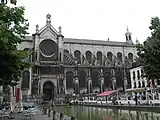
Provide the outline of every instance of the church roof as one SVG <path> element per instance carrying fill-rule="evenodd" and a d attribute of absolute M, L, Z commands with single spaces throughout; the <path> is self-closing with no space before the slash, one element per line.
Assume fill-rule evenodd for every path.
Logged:
<path fill-rule="evenodd" d="M 115 41 L 111 41 L 97 40 L 82 39 L 68 38 L 64 38 L 64 43 L 79 44 L 97 45 L 108 46 L 122 46 L 129 47 L 133 47 L 136 46 L 132 43 L 122 42 Z"/>
<path fill-rule="evenodd" d="M 121 46 L 128 47 L 132 47 L 136 46 L 132 43 L 123 42 L 113 41 L 107 41 L 109 40 L 106 41 L 102 40 L 98 40 L 84 39 L 69 38 L 64 38 L 64 44 L 68 44 L 66 43 L 71 44 L 80 44 L 91 45 L 95 45 L 110 46 L 119 46 L 123 47 Z M 31 36 L 26 36 L 23 41 L 33 42 L 31 41 L 33 41 L 33 37 Z"/>
<path fill-rule="evenodd" d="M 33 36 L 25 36 L 25 39 L 24 37 L 23 41 L 32 42 L 33 40 Z"/>
<path fill-rule="evenodd" d="M 132 63 L 132 68 L 140 67 L 142 65 L 139 58 L 137 58 L 135 62 Z"/>

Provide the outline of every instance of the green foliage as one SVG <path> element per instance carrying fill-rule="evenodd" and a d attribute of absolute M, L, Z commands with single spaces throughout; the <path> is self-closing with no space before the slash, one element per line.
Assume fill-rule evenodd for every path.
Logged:
<path fill-rule="evenodd" d="M 14 80 L 19 81 L 20 75 L 21 77 L 21 72 L 27 67 L 29 66 L 29 62 L 28 64 L 25 60 L 28 56 L 28 53 L 24 51 L 20 50 L 17 50 L 17 45 L 21 43 L 23 38 L 24 38 L 27 33 L 28 26 L 29 26 L 28 22 L 24 17 L 24 8 L 22 7 L 9 7 L 3 4 L 1 4 L 0 7 L 0 80 L 1 78 L 0 84 L 4 84 L 6 85 L 11 84 L 11 81 Z"/>
<path fill-rule="evenodd" d="M 151 22 L 151 26 L 149 28 L 151 31 L 151 36 L 147 38 L 147 40 L 142 44 L 137 44 L 137 52 L 138 50 L 137 54 L 139 57 L 143 67 L 144 71 L 145 74 L 148 79 L 152 79 L 155 78 L 159 79 L 160 77 L 160 21 L 158 17 L 154 17 L 156 18 L 152 18 Z"/>

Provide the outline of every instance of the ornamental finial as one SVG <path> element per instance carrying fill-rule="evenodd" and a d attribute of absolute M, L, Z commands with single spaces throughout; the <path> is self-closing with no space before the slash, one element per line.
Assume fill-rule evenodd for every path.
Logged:
<path fill-rule="evenodd" d="M 36 33 L 38 33 L 39 29 L 39 25 L 37 23 L 36 28 Z"/>
<path fill-rule="evenodd" d="M 62 27 L 61 26 L 57 29 L 59 29 L 59 34 L 62 34 Z"/>
<path fill-rule="evenodd" d="M 48 14 L 46 16 L 46 23 L 49 24 L 51 23 L 51 16 L 52 15 Z"/>

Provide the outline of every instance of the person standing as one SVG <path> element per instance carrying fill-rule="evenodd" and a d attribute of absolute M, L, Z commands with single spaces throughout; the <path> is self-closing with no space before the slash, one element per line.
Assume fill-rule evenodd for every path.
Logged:
<path fill-rule="evenodd" d="M 135 97 L 135 104 L 138 105 L 138 98 L 136 94 Z"/>

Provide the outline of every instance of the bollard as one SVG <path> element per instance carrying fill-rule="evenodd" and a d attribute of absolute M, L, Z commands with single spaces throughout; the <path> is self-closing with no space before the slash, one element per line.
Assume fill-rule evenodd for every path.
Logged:
<path fill-rule="evenodd" d="M 63 120 L 63 116 L 64 117 L 62 112 L 61 114 L 60 112 L 60 120 Z"/>
<path fill-rule="evenodd" d="M 49 109 L 48 112 L 48 117 L 52 116 L 51 115 L 50 112 L 51 114 L 51 109 Z"/>
<path fill-rule="evenodd" d="M 8 118 L 10 119 L 14 119 L 16 117 L 13 116 L 13 112 L 11 111 Z"/>
<path fill-rule="evenodd" d="M 54 109 L 53 114 L 53 120 L 56 120 L 56 111 Z"/>
<path fill-rule="evenodd" d="M 44 115 L 44 112 L 45 110 L 43 106 L 42 111 L 42 115 Z"/>
<path fill-rule="evenodd" d="M 45 108 L 44 113 L 45 116 L 47 113 L 47 108 Z"/>
<path fill-rule="evenodd" d="M 71 120 L 75 120 L 75 116 L 74 118 L 72 115 Z"/>

